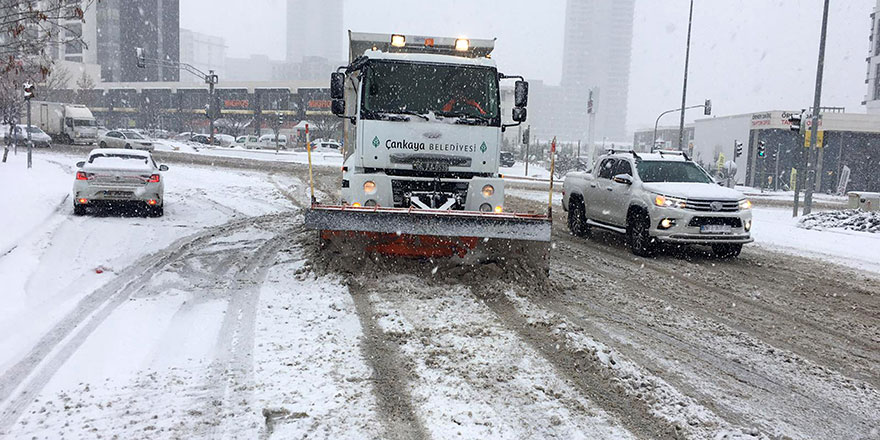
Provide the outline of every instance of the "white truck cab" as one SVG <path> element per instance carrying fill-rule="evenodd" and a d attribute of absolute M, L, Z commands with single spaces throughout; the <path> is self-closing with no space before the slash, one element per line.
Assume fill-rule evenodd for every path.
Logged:
<path fill-rule="evenodd" d="M 568 226 L 575 235 L 586 235 L 592 226 L 626 234 L 633 253 L 644 256 L 652 255 L 659 243 L 711 245 L 715 253 L 723 258 L 739 255 L 743 244 L 751 242 L 750 232 L 752 224 L 751 203 L 738 191 L 717 185 L 706 172 L 683 153 L 676 151 L 661 151 L 653 153 L 642 153 L 614 151 L 600 157 L 591 172 L 573 172 L 566 175 L 563 194 L 563 207 L 568 213 Z"/>
<path fill-rule="evenodd" d="M 498 73 L 495 63 L 489 56 L 494 46 L 494 40 L 470 40 L 449 38 L 351 33 L 351 64 L 332 77 L 333 113 L 346 118 L 344 143 L 354 147 L 345 149 L 342 195 L 343 205 L 491 212 L 502 212 L 504 208 L 504 183 L 499 174 L 499 158 L 503 126 L 499 82 L 506 77 Z M 514 121 L 524 121 L 527 99 L 527 83 L 518 80 Z"/>

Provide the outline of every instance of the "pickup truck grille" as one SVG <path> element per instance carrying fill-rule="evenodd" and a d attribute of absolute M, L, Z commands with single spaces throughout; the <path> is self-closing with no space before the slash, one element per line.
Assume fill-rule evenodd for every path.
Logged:
<path fill-rule="evenodd" d="M 691 210 L 705 212 L 739 212 L 739 201 L 724 201 L 704 200 L 686 199 L 684 208 Z M 713 206 L 718 207 L 720 203 L 720 209 L 714 209 Z"/>
<path fill-rule="evenodd" d="M 742 227 L 742 222 L 740 218 L 734 217 L 700 217 L 698 216 L 691 219 L 688 226 L 693 227 L 699 227 L 707 225 L 723 225 L 730 226 L 733 228 L 738 228 Z"/>

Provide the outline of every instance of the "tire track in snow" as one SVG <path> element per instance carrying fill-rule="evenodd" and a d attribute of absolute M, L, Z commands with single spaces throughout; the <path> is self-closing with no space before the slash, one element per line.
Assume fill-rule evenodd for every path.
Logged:
<path fill-rule="evenodd" d="M 399 348 L 394 341 L 389 340 L 376 321 L 376 312 L 369 298 L 369 293 L 363 284 L 348 277 L 348 288 L 354 303 L 364 337 L 362 344 L 363 357 L 373 371 L 372 388 L 384 426 L 386 439 L 412 439 L 417 440 L 429 438 L 423 423 L 416 414 L 408 384 L 409 373 L 403 369 L 402 355 Z"/>
<path fill-rule="evenodd" d="M 252 225 L 282 220 L 289 214 L 283 213 L 235 220 L 219 226 L 210 228 L 178 240 L 169 247 L 143 258 L 122 271 L 106 285 L 83 298 L 74 309 L 58 322 L 37 342 L 32 350 L 0 377 L 0 400 L 3 410 L 0 414 L 0 433 L 7 431 L 53 376 L 84 342 L 93 331 L 119 306 L 150 281 L 160 268 L 208 245 L 211 239 L 219 235 L 226 235 Z"/>
<path fill-rule="evenodd" d="M 54 220 L 58 220 L 57 216 L 62 213 L 70 195 L 66 194 L 52 212 L 21 236 L 14 242 L 5 249 L 0 250 L 0 258 L 4 258 L 10 254 L 24 241 L 28 239 L 42 229 L 49 223 Z M 54 225 L 46 232 L 51 235 L 63 224 L 59 221 Z"/>

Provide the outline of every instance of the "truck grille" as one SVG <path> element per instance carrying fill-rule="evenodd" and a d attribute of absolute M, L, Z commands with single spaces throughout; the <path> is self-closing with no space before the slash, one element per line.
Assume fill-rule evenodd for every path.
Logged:
<path fill-rule="evenodd" d="M 468 187 L 468 182 L 446 182 L 415 180 L 407 180 L 391 179 L 392 187 L 394 207 L 401 207 L 406 208 L 410 207 L 410 195 L 413 193 L 431 193 L 436 192 L 447 197 L 457 197 L 460 201 L 460 206 L 456 205 L 452 209 L 463 209 L 467 197 Z"/>
<path fill-rule="evenodd" d="M 739 212 L 739 201 L 722 201 L 708 200 L 686 199 L 684 208 L 691 210 L 705 212 Z M 716 207 L 720 207 L 720 209 L 714 209 L 713 206 Z"/>
<path fill-rule="evenodd" d="M 694 227 L 699 227 L 709 225 L 725 225 L 730 226 L 733 228 L 742 228 L 742 222 L 740 218 L 734 217 L 693 217 L 687 226 Z"/>

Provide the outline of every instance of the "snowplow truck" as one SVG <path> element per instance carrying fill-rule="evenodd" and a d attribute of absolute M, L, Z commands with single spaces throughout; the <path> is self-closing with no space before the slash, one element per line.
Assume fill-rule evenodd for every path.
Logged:
<path fill-rule="evenodd" d="M 517 213 L 505 209 L 505 183 L 499 172 L 502 132 L 525 121 L 529 84 L 521 78 L 500 74 L 490 56 L 495 40 L 484 40 L 350 32 L 350 63 L 331 75 L 332 113 L 344 119 L 344 157 L 340 204 L 322 204 L 314 201 L 305 216 L 306 228 L 319 230 L 324 243 L 336 243 L 383 254 L 431 258 L 475 255 L 479 258 L 527 257 L 546 268 L 549 255 L 551 223 L 549 215 Z M 511 114 L 512 124 L 503 124 L 501 83 L 510 79 L 515 80 Z"/>

